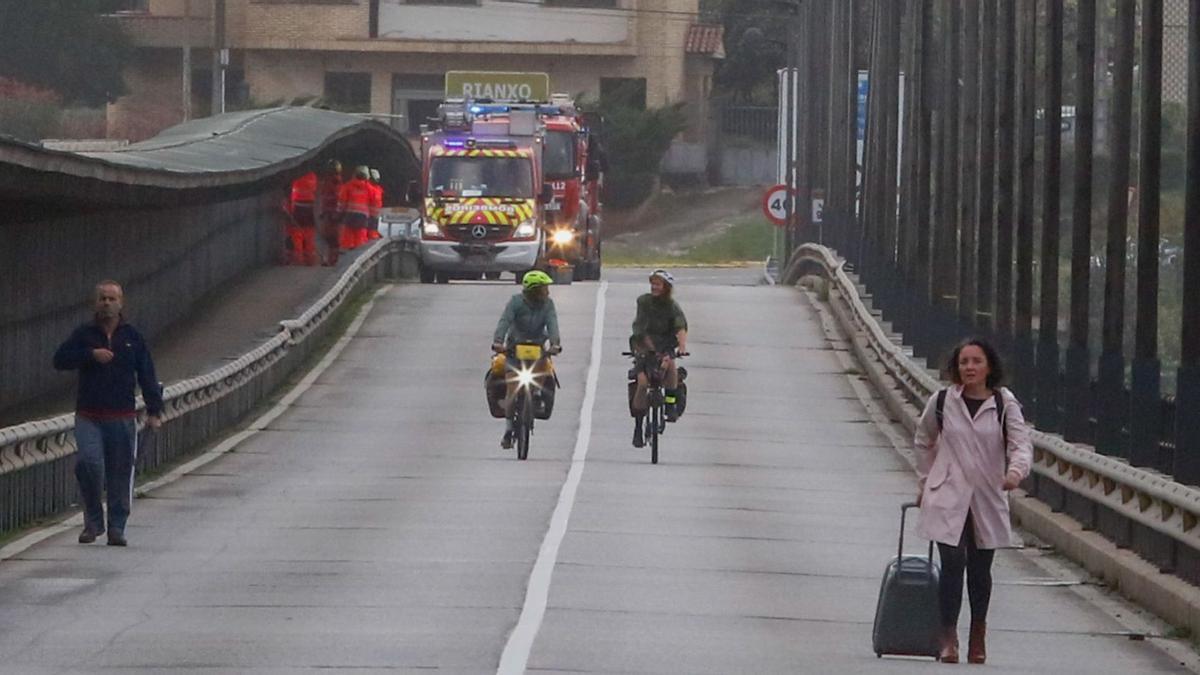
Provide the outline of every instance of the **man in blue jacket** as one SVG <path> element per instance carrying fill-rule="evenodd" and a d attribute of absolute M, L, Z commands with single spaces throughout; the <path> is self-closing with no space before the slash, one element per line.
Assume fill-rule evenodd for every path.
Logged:
<path fill-rule="evenodd" d="M 78 541 L 87 545 L 106 530 L 101 495 L 107 490 L 108 515 L 107 544 L 114 546 L 127 546 L 124 531 L 131 507 L 136 450 L 135 384 L 141 387 L 148 414 L 147 425 L 155 429 L 160 427 L 163 408 L 162 388 L 156 376 L 150 353 L 140 333 L 122 320 L 123 290 L 115 281 L 101 281 L 95 289 L 95 319 L 78 327 L 58 349 L 54 357 L 54 367 L 59 370 L 79 370 L 75 431 L 77 447 L 76 475 L 84 505 L 85 524 Z"/>

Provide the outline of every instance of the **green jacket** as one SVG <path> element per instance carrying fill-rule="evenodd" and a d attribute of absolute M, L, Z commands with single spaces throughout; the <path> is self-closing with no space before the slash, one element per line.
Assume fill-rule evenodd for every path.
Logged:
<path fill-rule="evenodd" d="M 527 300 L 523 294 L 514 294 L 506 306 L 495 330 L 493 342 L 510 347 L 519 342 L 541 342 L 548 339 L 552 345 L 557 346 L 561 344 L 556 310 L 553 300 L 548 298 L 542 304 L 534 304 Z"/>
<path fill-rule="evenodd" d="M 637 298 L 637 311 L 632 327 L 631 346 L 640 347 L 644 337 L 649 336 L 657 351 L 666 351 L 677 346 L 677 331 L 688 329 L 687 319 L 678 303 L 671 299 L 660 299 L 648 293 Z"/>

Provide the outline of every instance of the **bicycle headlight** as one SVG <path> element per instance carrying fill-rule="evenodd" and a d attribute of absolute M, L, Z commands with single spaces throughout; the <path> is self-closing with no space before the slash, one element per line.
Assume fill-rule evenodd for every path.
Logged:
<path fill-rule="evenodd" d="M 536 379 L 532 370 L 522 368 L 516 372 L 517 382 L 520 387 L 531 387 Z"/>
<path fill-rule="evenodd" d="M 566 245 L 571 243 L 575 239 L 575 234 L 572 230 L 566 229 L 559 229 L 554 231 L 553 236 L 553 242 L 558 245 Z"/>

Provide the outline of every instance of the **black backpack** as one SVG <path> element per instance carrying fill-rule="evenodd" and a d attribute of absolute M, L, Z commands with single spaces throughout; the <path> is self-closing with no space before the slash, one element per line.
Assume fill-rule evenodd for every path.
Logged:
<path fill-rule="evenodd" d="M 1007 457 L 1007 439 L 1008 441 L 1007 421 L 1004 408 L 1004 401 L 1001 393 L 999 389 L 994 391 L 993 397 L 995 401 L 998 420 L 1000 424 L 1004 440 L 1005 451 Z M 937 394 L 937 398 L 935 407 L 935 411 L 939 432 L 943 429 L 944 407 L 948 389 L 942 389 Z"/>

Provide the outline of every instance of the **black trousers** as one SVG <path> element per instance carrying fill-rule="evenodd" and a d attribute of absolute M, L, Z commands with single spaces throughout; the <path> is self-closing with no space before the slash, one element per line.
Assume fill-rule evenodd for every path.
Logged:
<path fill-rule="evenodd" d="M 962 603 L 964 571 L 965 573 L 972 621 L 986 621 L 992 589 L 991 570 L 995 553 L 993 549 L 977 549 L 974 537 L 973 516 L 969 511 L 959 544 L 955 547 L 938 542 L 941 565 L 939 596 L 942 624 L 946 627 L 957 627 Z"/>

